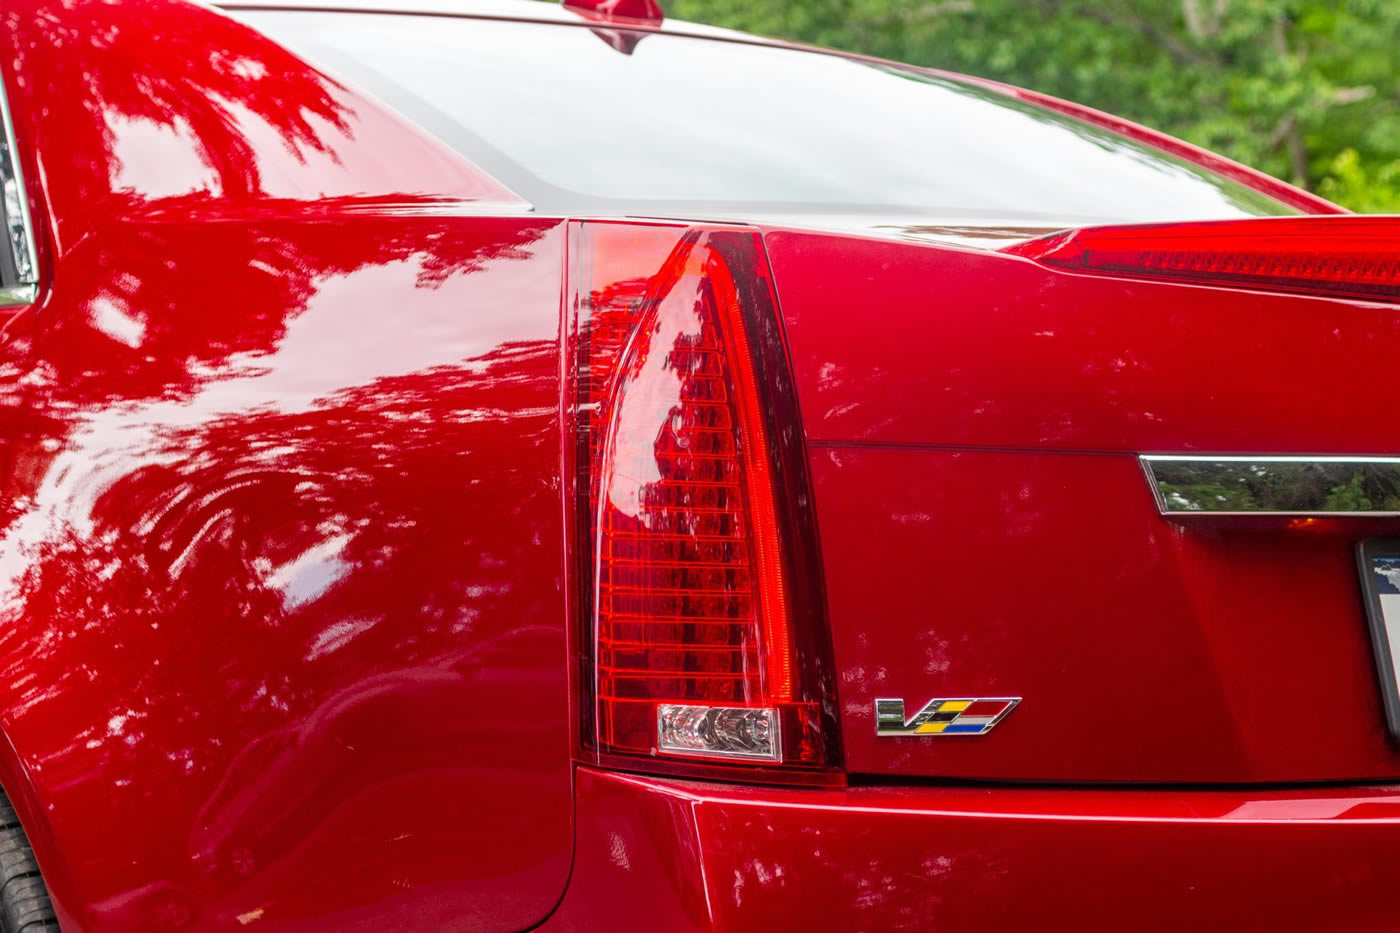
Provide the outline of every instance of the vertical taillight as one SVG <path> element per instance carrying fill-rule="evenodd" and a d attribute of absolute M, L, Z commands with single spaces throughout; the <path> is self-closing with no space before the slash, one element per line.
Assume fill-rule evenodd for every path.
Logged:
<path fill-rule="evenodd" d="M 829 650 L 802 446 L 776 315 L 776 304 L 760 237 L 751 230 L 600 222 L 576 224 L 571 244 L 575 324 L 572 346 L 576 426 L 584 705 L 583 744 L 598 760 L 620 756 L 675 763 L 704 761 L 821 771 L 838 765 Z"/>

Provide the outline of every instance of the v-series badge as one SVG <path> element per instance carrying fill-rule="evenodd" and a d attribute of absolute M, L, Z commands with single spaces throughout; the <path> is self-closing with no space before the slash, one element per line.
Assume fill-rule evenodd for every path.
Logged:
<path fill-rule="evenodd" d="M 979 735 L 988 732 L 1020 703 L 1021 697 L 931 699 L 910 719 L 906 719 L 904 699 L 879 697 L 875 702 L 877 736 Z"/>

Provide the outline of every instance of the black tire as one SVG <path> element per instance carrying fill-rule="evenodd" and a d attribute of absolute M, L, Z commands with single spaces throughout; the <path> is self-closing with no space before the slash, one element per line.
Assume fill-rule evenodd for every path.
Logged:
<path fill-rule="evenodd" d="M 31 847 L 8 798 L 0 791 L 0 933 L 42 933 L 46 931 L 58 931 L 59 925 Z"/>

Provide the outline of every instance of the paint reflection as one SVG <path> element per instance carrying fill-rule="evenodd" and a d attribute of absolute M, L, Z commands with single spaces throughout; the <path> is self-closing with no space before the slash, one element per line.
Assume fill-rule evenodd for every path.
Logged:
<path fill-rule="evenodd" d="M 356 918 L 397 903 L 401 916 L 490 914 L 524 925 L 539 917 L 525 891 L 536 876 L 554 898 L 567 865 L 568 818 L 558 420 L 560 230 L 540 221 L 356 217 L 340 223 L 132 224 L 127 236 L 81 243 L 50 308 L 15 320 L 0 368 L 7 421 L 0 568 L 0 707 L 9 711 L 7 728 L 51 805 L 54 835 L 66 857 L 105 888 L 85 909 L 95 928 L 202 928 L 256 912 L 264 927 L 296 929 L 335 910 Z"/>
<path fill-rule="evenodd" d="M 515 200 L 509 193 L 392 112 L 312 68 L 276 44 L 216 11 L 193 4 L 62 4 L 48 0 L 22 1 L 1 13 L 6 30 L 14 36 L 13 74 L 25 77 L 13 102 L 21 137 L 33 139 L 62 246 L 73 242 L 98 219 L 173 200 L 226 210 L 255 199 L 316 199 L 375 195 L 379 197 Z M 25 98 L 34 76 L 43 76 L 44 87 Z"/>

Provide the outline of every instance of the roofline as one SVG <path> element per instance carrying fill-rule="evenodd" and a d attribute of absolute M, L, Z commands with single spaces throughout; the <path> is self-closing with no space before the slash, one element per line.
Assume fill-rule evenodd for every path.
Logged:
<path fill-rule="evenodd" d="M 665 35 L 807 52 L 902 69 L 976 86 L 1052 110 L 1159 149 L 1252 188 L 1306 213 L 1343 214 L 1352 212 L 1313 193 L 1294 186 L 1264 172 L 1149 127 L 1085 105 L 998 81 L 937 68 L 905 63 L 859 53 L 669 19 L 658 23 L 634 20 L 599 23 L 557 4 L 522 0 L 521 5 L 551 10 L 547 15 L 511 15 L 483 11 L 434 9 L 424 6 L 352 5 L 318 0 L 210 0 L 218 9 L 406 15 L 440 18 L 488 20 Z"/>

